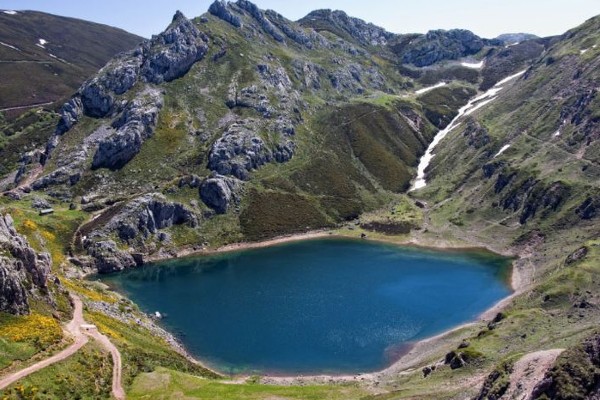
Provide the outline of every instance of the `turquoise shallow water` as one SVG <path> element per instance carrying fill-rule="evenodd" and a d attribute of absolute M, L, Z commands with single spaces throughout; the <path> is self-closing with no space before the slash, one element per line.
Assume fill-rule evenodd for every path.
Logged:
<path fill-rule="evenodd" d="M 101 280 L 128 296 L 147 312 L 159 311 L 168 316 L 161 322 L 181 340 L 189 352 L 213 368 L 226 373 L 266 373 L 287 374 L 367 372 L 382 369 L 394 362 L 410 343 L 436 334 L 472 319 L 510 293 L 506 278 L 510 269 L 509 259 L 473 252 L 438 252 L 356 240 L 330 238 L 284 244 L 266 248 L 161 262 L 109 276 L 102 276 Z"/>

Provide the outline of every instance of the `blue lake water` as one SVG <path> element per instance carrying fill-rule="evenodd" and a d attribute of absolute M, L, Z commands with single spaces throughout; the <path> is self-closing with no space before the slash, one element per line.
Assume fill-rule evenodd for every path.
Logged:
<path fill-rule="evenodd" d="M 436 334 L 470 320 L 511 292 L 506 279 L 510 271 L 510 260 L 480 252 L 440 252 L 350 239 L 328 238 L 283 244 L 272 247 L 162 262 L 100 278 L 106 283 L 135 302 L 147 313 L 158 311 L 168 316 L 161 323 L 179 338 L 190 353 L 218 371 L 226 373 L 273 373 L 278 374 L 353 373 L 379 370 L 393 363 L 410 343 Z"/>

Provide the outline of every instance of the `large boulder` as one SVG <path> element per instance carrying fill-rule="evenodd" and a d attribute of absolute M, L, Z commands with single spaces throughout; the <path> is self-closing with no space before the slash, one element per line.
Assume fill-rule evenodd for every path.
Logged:
<path fill-rule="evenodd" d="M 235 203 L 239 201 L 239 192 L 242 187 L 242 182 L 237 179 L 214 174 L 214 175 L 206 179 L 201 183 L 199 192 L 201 200 L 208 206 L 220 214 L 226 213 L 232 203 Z"/>

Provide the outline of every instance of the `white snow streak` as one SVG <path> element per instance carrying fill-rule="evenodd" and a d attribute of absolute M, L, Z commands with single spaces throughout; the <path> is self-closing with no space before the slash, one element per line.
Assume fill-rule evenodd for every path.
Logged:
<path fill-rule="evenodd" d="M 440 82 L 432 86 L 420 89 L 414 92 L 418 95 L 423 94 L 437 88 L 447 85 L 447 83 L 445 82 Z"/>
<path fill-rule="evenodd" d="M 497 94 L 503 89 L 500 85 L 508 82 L 525 73 L 527 70 L 523 70 L 502 80 L 486 92 L 471 99 L 466 105 L 459 109 L 457 116 L 442 130 L 438 132 L 420 160 L 417 169 L 417 176 L 410 190 L 413 191 L 425 187 L 427 183 L 425 176 L 425 171 L 434 156 L 433 150 L 446 135 L 459 125 L 458 120 L 464 116 L 469 114 L 482 107 L 497 98 Z M 507 147 L 506 145 L 496 156 L 502 153 Z"/>
<path fill-rule="evenodd" d="M 10 15 L 16 15 L 17 13 L 16 11 L 10 10 L 4 10 L 3 13 Z"/>
<path fill-rule="evenodd" d="M 475 106 L 466 111 L 464 115 L 469 115 L 475 111 L 479 109 L 488 104 L 497 98 L 498 97 L 493 97 L 491 98 L 480 102 Z"/>
<path fill-rule="evenodd" d="M 561 134 L 560 130 L 557 130 L 554 134 L 553 136 L 556 137 L 560 136 L 560 132 Z"/>
<path fill-rule="evenodd" d="M 478 63 L 472 63 L 462 62 L 461 65 L 465 67 L 475 69 L 479 69 L 483 67 L 484 62 L 483 60 Z"/>
<path fill-rule="evenodd" d="M 526 71 L 527 70 L 522 70 L 522 71 L 503 79 L 501 81 L 497 82 L 495 86 L 499 86 L 503 84 L 508 82 L 513 79 L 524 74 Z"/>
<path fill-rule="evenodd" d="M 495 158 L 502 154 L 505 151 L 511 146 L 509 143 L 508 145 L 504 145 L 498 152 L 494 157 Z"/>
<path fill-rule="evenodd" d="M 0 41 L 0 45 L 2 45 L 6 47 L 10 48 L 17 51 L 21 52 L 22 51 L 18 48 L 9 44 L 5 43 Z"/>

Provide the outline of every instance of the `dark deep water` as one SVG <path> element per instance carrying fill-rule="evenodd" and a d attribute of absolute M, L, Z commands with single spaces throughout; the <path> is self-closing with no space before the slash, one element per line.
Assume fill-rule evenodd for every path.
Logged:
<path fill-rule="evenodd" d="M 265 248 L 161 262 L 138 269 L 101 277 L 102 281 L 126 295 L 147 312 L 159 311 L 167 315 L 162 324 L 179 337 L 189 352 L 210 366 L 224 373 L 275 373 L 279 374 L 350 373 L 375 371 L 390 365 L 408 344 L 469 321 L 511 292 L 506 280 L 510 270 L 510 260 L 481 252 L 441 252 L 349 239 L 330 238 L 291 243 Z"/>

